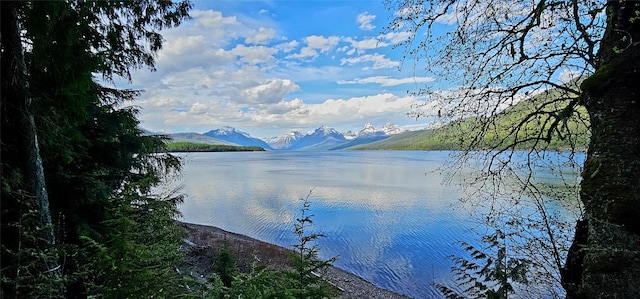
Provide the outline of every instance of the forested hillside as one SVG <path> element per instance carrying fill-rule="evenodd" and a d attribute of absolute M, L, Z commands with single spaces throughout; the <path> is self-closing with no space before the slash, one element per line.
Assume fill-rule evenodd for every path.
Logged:
<path fill-rule="evenodd" d="M 265 149 L 261 147 L 257 146 L 236 146 L 232 145 L 212 144 L 199 143 L 187 142 L 171 142 L 166 145 L 169 152 L 219 152 L 242 151 L 265 151 Z"/>
<path fill-rule="evenodd" d="M 529 149 L 533 147 L 535 142 L 540 143 L 540 139 L 545 139 L 547 150 L 586 149 L 589 139 L 588 118 L 583 107 L 574 115 L 569 111 L 563 111 L 557 113 L 559 107 L 563 107 L 564 101 L 549 102 L 546 98 L 553 95 L 557 91 L 551 90 L 525 100 L 495 116 L 493 120 L 481 122 L 493 124 L 490 130 L 491 134 L 480 134 L 474 124 L 480 123 L 477 118 L 469 118 L 445 125 L 439 128 L 408 132 L 396 135 L 381 141 L 349 148 L 360 150 L 459 150 L 468 149 L 473 140 L 475 149 L 494 149 L 507 148 L 512 144 L 517 144 L 516 149 Z M 540 130 L 541 126 L 550 128 L 556 119 L 561 119 L 558 130 L 554 133 L 565 138 L 555 138 L 539 135 L 548 130 Z M 483 136 L 479 142 L 468 136 Z M 562 113 L 572 117 L 566 118 L 554 116 Z M 577 138 L 566 138 L 571 135 Z M 575 140 L 575 144 L 569 144 Z"/>

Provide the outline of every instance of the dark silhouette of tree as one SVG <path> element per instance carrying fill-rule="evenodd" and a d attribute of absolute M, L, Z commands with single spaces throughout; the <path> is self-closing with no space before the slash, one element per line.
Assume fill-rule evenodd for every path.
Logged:
<path fill-rule="evenodd" d="M 549 260 L 558 273 L 562 270 L 562 283 L 569 298 L 631 298 L 640 294 L 640 284 L 636 278 L 640 275 L 640 230 L 636 220 L 640 214 L 639 182 L 637 174 L 640 170 L 640 127 L 638 102 L 640 71 L 640 2 L 634 1 L 471 1 L 388 0 L 387 7 L 395 13 L 385 33 L 407 37 L 396 46 L 405 49 L 405 60 L 422 65 L 440 81 L 456 87 L 439 91 L 437 82 L 414 93 L 437 103 L 439 118 L 452 124 L 460 124 L 466 151 L 459 157 L 462 162 L 477 154 L 485 157 L 481 175 L 471 183 L 499 191 L 507 176 L 519 182 L 520 194 L 512 195 L 511 207 L 527 194 L 543 219 L 540 225 L 549 242 L 540 248 L 549 247 Z M 566 251 L 554 237 L 565 228 L 549 221 L 548 197 L 538 195 L 542 189 L 533 181 L 537 161 L 552 142 L 559 139 L 575 145 L 579 137 L 568 120 L 584 123 L 590 127 L 590 139 L 582 171 L 578 198 L 584 207 L 571 248 L 565 261 Z M 536 95 L 532 109 L 512 128 L 501 128 L 492 118 L 508 107 Z M 487 197 L 475 197 L 487 201 L 491 210 L 488 222 L 501 217 L 499 209 L 490 199 L 499 192 L 494 192 Z M 529 149 L 524 164 L 513 165 L 520 144 Z M 434 114 L 418 106 L 411 114 L 416 117 L 430 117 Z M 509 221 L 497 219 L 496 224 L 504 225 Z"/>
<path fill-rule="evenodd" d="M 178 257 L 173 246 L 180 240 L 172 225 L 181 196 L 162 197 L 151 193 L 152 189 L 181 167 L 178 159 L 166 153 L 164 143 L 155 136 L 144 136 L 139 128 L 135 108 L 123 106 L 126 101 L 134 99 L 141 91 L 111 89 L 100 84 L 117 76 L 130 79 L 130 70 L 143 67 L 153 68 L 155 54 L 162 46 L 161 29 L 176 26 L 188 16 L 189 2 L 144 1 L 2 1 L 2 295 L 8 298 L 86 297 L 99 294 L 107 297 L 152 296 L 155 291 L 171 297 L 170 279 L 175 272 L 170 263 Z M 49 287 L 42 273 L 54 274 L 48 281 L 56 281 L 61 274 L 64 286 L 46 294 L 40 291 Z M 43 263 L 36 265 L 24 258 L 26 252 L 42 259 Z M 37 236 L 29 232 L 43 232 Z"/>

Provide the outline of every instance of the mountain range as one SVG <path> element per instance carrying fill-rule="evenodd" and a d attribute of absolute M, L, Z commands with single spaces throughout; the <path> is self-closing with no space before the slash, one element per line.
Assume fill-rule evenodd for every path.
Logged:
<path fill-rule="evenodd" d="M 486 135 L 474 129 L 479 121 L 476 117 L 471 117 L 452 123 L 433 123 L 423 130 L 409 131 L 391 123 L 379 128 L 367 123 L 359 132 L 349 131 L 342 134 L 334 129 L 322 126 L 312 132 L 304 133 L 297 131 L 292 131 L 283 136 L 262 140 L 230 127 L 210 131 L 204 134 L 192 133 L 169 134 L 174 141 L 186 141 L 198 143 L 245 145 L 257 145 L 269 150 L 329 150 L 338 149 L 377 150 L 458 150 L 467 149 L 471 146 L 478 149 L 499 148 L 501 144 L 511 144 L 515 137 L 519 140 L 538 140 L 536 118 L 530 116 L 542 113 L 555 113 L 565 105 L 567 100 L 550 102 L 550 99 L 563 97 L 563 90 L 551 89 L 524 100 L 492 117 L 491 124 L 497 129 Z M 571 149 L 586 150 L 590 137 L 587 111 L 579 106 L 557 133 L 565 137 L 556 136 L 546 145 L 545 150 L 567 150 Z M 519 143 L 516 149 L 532 149 L 533 143 Z M 466 136 L 478 136 L 482 136 L 478 144 L 470 145 L 472 138 L 462 138 Z M 512 128 L 522 125 L 526 130 L 519 130 L 516 137 Z"/>
<path fill-rule="evenodd" d="M 365 144 L 385 139 L 393 135 L 399 134 L 408 131 L 394 124 L 385 124 L 382 128 L 378 128 L 368 123 L 358 132 L 349 131 L 344 133 L 339 132 L 335 129 L 324 126 L 319 127 L 312 132 L 304 133 L 297 131 L 292 131 L 283 136 L 268 138 L 264 140 L 254 137 L 247 133 L 228 126 L 206 132 L 202 134 L 196 133 L 177 133 L 167 135 L 174 141 L 185 141 L 197 143 L 218 144 L 228 144 L 244 146 L 259 146 L 269 150 L 325 150 L 342 149 L 357 145 Z"/>

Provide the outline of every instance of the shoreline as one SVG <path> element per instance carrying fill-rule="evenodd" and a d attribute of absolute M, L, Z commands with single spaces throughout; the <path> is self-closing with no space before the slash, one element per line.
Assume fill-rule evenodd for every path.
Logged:
<path fill-rule="evenodd" d="M 289 264 L 289 256 L 291 249 L 262 241 L 244 235 L 231 232 L 212 226 L 176 221 L 177 225 L 183 227 L 187 235 L 183 246 L 190 247 L 186 262 L 195 269 L 198 275 L 205 277 L 211 274 L 211 268 L 212 258 L 209 254 L 205 253 L 207 249 L 214 252 L 218 251 L 226 241 L 238 261 L 238 268 L 242 271 L 248 271 L 253 264 L 266 266 L 277 269 L 286 269 Z M 325 278 L 338 289 L 338 298 L 352 299 L 361 298 L 410 299 L 410 297 L 381 288 L 358 276 L 335 266 L 331 266 L 327 270 Z"/>

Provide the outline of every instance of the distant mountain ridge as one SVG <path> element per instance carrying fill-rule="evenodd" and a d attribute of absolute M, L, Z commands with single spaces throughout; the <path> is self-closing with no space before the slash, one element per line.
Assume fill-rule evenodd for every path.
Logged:
<path fill-rule="evenodd" d="M 359 144 L 363 144 L 388 138 L 392 135 L 398 134 L 408 131 L 394 124 L 386 124 L 381 128 L 377 128 L 368 122 L 364 125 L 363 129 L 356 133 L 349 131 L 345 133 L 341 133 L 334 129 L 324 126 L 318 128 L 312 132 L 305 134 L 296 131 L 290 132 L 284 136 L 268 139 L 267 141 L 274 149 L 287 150 L 325 150 L 342 149 Z"/>
<path fill-rule="evenodd" d="M 272 150 L 325 150 L 344 149 L 356 145 L 364 144 L 385 139 L 393 135 L 408 132 L 397 125 L 388 123 L 380 128 L 377 128 L 368 122 L 360 131 L 356 132 L 350 131 L 342 133 L 332 128 L 326 126 L 322 126 L 309 133 L 304 134 L 298 131 L 293 131 L 289 132 L 283 136 L 268 138 L 264 140 L 254 137 L 247 133 L 228 126 L 206 132 L 202 134 L 194 133 L 183 133 L 167 134 L 173 141 L 184 141 L 198 143 L 235 145 L 244 146 L 259 146 L 265 149 Z"/>
<path fill-rule="evenodd" d="M 239 145 L 244 146 L 259 146 L 265 149 L 272 149 L 271 146 L 261 139 L 252 137 L 247 133 L 238 130 L 232 127 L 226 126 L 219 129 L 212 130 L 202 134 L 203 135 L 229 142 Z"/>
<path fill-rule="evenodd" d="M 404 129 L 394 124 L 386 124 L 379 129 L 367 122 L 359 132 L 350 131 L 342 133 L 326 126 L 322 126 L 312 132 L 304 133 L 297 131 L 292 131 L 281 137 L 274 137 L 263 140 L 252 137 L 248 134 L 229 127 L 204 133 L 212 137 L 202 136 L 205 138 L 247 146 L 259 144 L 265 149 L 282 150 L 333 150 L 342 149 L 365 150 L 460 150 L 468 148 L 469 140 L 463 136 L 476 136 L 481 133 L 474 129 L 474 123 L 478 119 L 470 117 L 453 123 L 430 123 L 426 129 L 412 131 Z M 539 123 L 535 123 L 535 118 L 530 118 L 525 117 L 533 112 L 547 111 L 553 113 L 562 107 L 563 102 L 554 102 L 554 105 L 549 105 L 548 100 L 562 96 L 560 90 L 552 89 L 526 99 L 494 116 L 492 120 L 496 128 L 494 134 L 483 135 L 480 143 L 474 147 L 480 149 L 499 145 L 506 140 L 507 144 L 516 137 L 522 140 L 529 140 L 529 131 L 534 132 Z M 585 120 L 589 119 L 583 107 L 579 107 L 565 125 L 561 128 L 566 136 L 571 135 L 572 139 L 553 138 L 546 149 L 551 150 L 586 149 L 590 138 L 589 124 Z M 168 134 L 173 138 L 193 138 L 192 142 L 201 142 L 197 133 Z M 530 120 L 524 126 L 525 130 L 518 131 L 517 136 L 512 135 L 511 128 L 521 123 L 525 118 Z M 526 143 L 518 145 L 517 149 L 527 149 L 532 145 Z"/>
<path fill-rule="evenodd" d="M 201 143 L 215 145 L 237 145 L 234 143 L 230 142 L 197 133 L 191 132 L 189 133 L 176 133 L 167 135 L 171 140 L 173 142 L 188 142 Z"/>
<path fill-rule="evenodd" d="M 288 150 L 298 150 L 302 149 L 311 150 L 328 150 L 340 145 L 347 141 L 343 134 L 339 132 L 332 128 L 322 126 L 311 133 L 303 136 L 291 143 L 291 145 L 287 148 L 282 148 Z"/>

